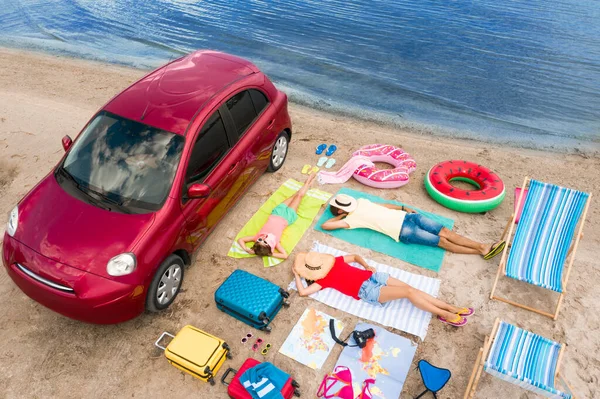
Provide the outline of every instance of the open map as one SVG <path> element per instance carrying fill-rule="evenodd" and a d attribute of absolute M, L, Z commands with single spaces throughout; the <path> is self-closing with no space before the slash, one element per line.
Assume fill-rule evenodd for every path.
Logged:
<path fill-rule="evenodd" d="M 365 323 L 358 323 L 354 330 L 363 331 L 372 327 L 375 331 L 375 338 L 369 340 L 366 347 L 361 349 L 357 347 L 345 347 L 336 363 L 336 367 L 341 365 L 350 368 L 352 375 L 353 386 L 355 397 L 361 392 L 363 383 L 366 379 L 371 378 L 375 379 L 375 384 L 370 386 L 370 391 L 374 399 L 398 399 L 417 348 L 410 340 L 387 331 L 381 327 Z M 350 339 L 348 343 L 354 345 L 354 341 Z"/>
<path fill-rule="evenodd" d="M 333 318 L 324 313 L 311 308 L 307 308 L 296 324 L 280 349 L 279 352 L 313 369 L 320 369 L 333 348 L 335 343 L 331 337 L 329 330 L 329 320 Z M 343 326 L 340 321 L 334 319 L 337 333 L 341 332 Z"/>

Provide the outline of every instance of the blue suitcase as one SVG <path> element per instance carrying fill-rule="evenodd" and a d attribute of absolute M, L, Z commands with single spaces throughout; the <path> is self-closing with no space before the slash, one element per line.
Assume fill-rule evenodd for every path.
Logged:
<path fill-rule="evenodd" d="M 242 270 L 237 269 L 222 283 L 215 293 L 215 299 L 218 309 L 253 327 L 267 332 L 271 331 L 270 323 L 279 311 L 282 306 L 289 306 L 287 299 L 290 296 L 288 292 L 274 284 L 264 279 Z"/>

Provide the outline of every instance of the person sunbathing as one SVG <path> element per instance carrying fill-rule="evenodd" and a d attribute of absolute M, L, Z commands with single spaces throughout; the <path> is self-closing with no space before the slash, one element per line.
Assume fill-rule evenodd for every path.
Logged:
<path fill-rule="evenodd" d="M 309 175 L 303 186 L 294 195 L 275 207 L 266 222 L 255 236 L 248 236 L 239 238 L 238 243 L 247 253 L 260 256 L 270 256 L 282 259 L 287 259 L 288 255 L 280 242 L 282 234 L 286 227 L 292 224 L 298 219 L 297 210 L 304 196 L 314 181 L 316 174 L 314 173 Z M 245 245 L 249 242 L 254 242 L 252 250 Z"/>
<path fill-rule="evenodd" d="M 388 273 L 380 272 L 368 265 L 361 256 L 353 254 L 341 257 L 315 252 L 298 253 L 292 266 L 296 285 L 300 296 L 307 296 L 326 288 L 331 288 L 351 297 L 379 306 L 387 302 L 398 299 L 406 298 L 417 308 L 437 315 L 439 320 L 453 326 L 460 327 L 467 324 L 467 317 L 474 314 L 473 308 L 456 307 L 433 297 L 428 294 L 392 277 Z M 355 262 L 363 266 L 364 270 L 351 266 L 348 262 Z M 308 287 L 304 287 L 300 278 L 307 280 Z"/>
<path fill-rule="evenodd" d="M 343 194 L 338 194 L 330 202 L 330 210 L 335 216 L 322 224 L 321 229 L 326 230 L 367 228 L 389 236 L 397 242 L 402 242 L 408 244 L 417 244 L 442 248 L 454 253 L 465 254 L 479 254 L 487 260 L 492 258 L 501 253 L 506 243 L 502 241 L 492 244 L 486 244 L 474 241 L 458 234 L 429 218 L 408 207 L 385 203 L 374 203 L 367 199 L 359 199 Z"/>

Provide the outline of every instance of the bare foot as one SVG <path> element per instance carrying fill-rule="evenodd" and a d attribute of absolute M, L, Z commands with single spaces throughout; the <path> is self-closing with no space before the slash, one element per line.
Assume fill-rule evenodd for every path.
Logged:
<path fill-rule="evenodd" d="M 451 305 L 449 305 L 450 309 L 450 312 L 454 314 L 457 314 L 465 308 L 458 307 Z"/>
<path fill-rule="evenodd" d="M 490 252 L 493 246 L 493 244 L 483 244 L 481 250 L 480 249 L 480 254 L 483 256 Z"/>

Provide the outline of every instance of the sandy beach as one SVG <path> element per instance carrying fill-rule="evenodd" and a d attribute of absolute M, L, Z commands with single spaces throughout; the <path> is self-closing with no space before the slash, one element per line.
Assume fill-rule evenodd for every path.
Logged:
<path fill-rule="evenodd" d="M 187 323 L 206 330 L 232 343 L 234 359 L 225 366 L 238 367 L 246 357 L 264 358 L 238 342 L 249 327 L 216 309 L 212 296 L 216 288 L 236 268 L 244 269 L 284 287 L 292 280 L 290 261 L 266 270 L 258 259 L 235 260 L 226 256 L 231 241 L 254 212 L 288 177 L 303 181 L 302 164 L 316 164 L 315 145 L 335 142 L 339 148 L 335 156 L 341 166 L 359 146 L 376 142 L 397 145 L 414 156 L 418 165 L 409 184 L 399 189 L 377 191 L 352 180 L 343 186 L 408 203 L 455 220 L 455 231 L 481 242 L 497 241 L 513 209 L 513 191 L 527 176 L 593 193 L 600 184 L 600 159 L 583 154 L 561 154 L 490 145 L 482 142 L 441 139 L 322 112 L 292 104 L 290 108 L 294 130 L 289 155 L 283 168 L 275 174 L 265 174 L 242 198 L 200 248 L 194 263 L 186 272 L 183 289 L 173 305 L 164 313 L 143 315 L 131 321 L 115 326 L 95 326 L 67 319 L 32 301 L 16 287 L 4 270 L 0 271 L 0 293 L 3 299 L 0 359 L 0 384 L 5 398 L 103 398 L 114 397 L 227 398 L 226 388 L 219 383 L 213 387 L 171 367 L 153 344 L 162 331 L 176 332 Z M 315 240 L 378 262 L 441 280 L 440 298 L 451 303 L 474 307 L 477 313 L 464 328 L 453 328 L 432 319 L 425 341 L 389 328 L 419 345 L 400 398 L 412 398 L 423 390 L 416 364 L 420 358 L 452 371 L 452 379 L 437 397 L 452 399 L 462 397 L 478 350 L 497 317 L 567 345 L 561 370 L 580 398 L 600 398 L 600 308 L 597 297 L 600 272 L 597 250 L 600 244 L 600 210 L 598 198 L 593 198 L 560 315 L 557 321 L 488 298 L 500 257 L 487 262 L 478 256 L 446 254 L 441 272 L 435 273 L 309 229 L 294 251 L 307 251 Z M 67 134 L 74 138 L 92 115 L 114 95 L 143 75 L 146 71 L 67 58 L 0 49 L 0 215 L 0 240 L 4 231 L 5 215 L 49 171 L 63 155 L 61 138 Z M 422 181 L 430 166 L 446 159 L 466 159 L 486 165 L 500 175 L 507 187 L 506 200 L 496 209 L 483 215 L 458 213 L 445 208 L 433 201 L 426 192 Z M 292 375 L 300 383 L 304 398 L 313 398 L 325 373 L 331 370 L 343 348 L 336 346 L 321 371 L 314 371 L 276 352 L 306 307 L 313 307 L 341 320 L 349 332 L 360 319 L 293 292 L 291 307 L 282 311 L 275 320 L 273 331 L 266 339 L 275 346 L 265 358 Z M 550 310 L 557 296 L 523 283 L 503 280 L 499 292 L 516 300 Z M 537 396 L 483 373 L 476 398 L 533 398 Z M 334 194 L 342 185 L 327 185 L 319 187 Z"/>

